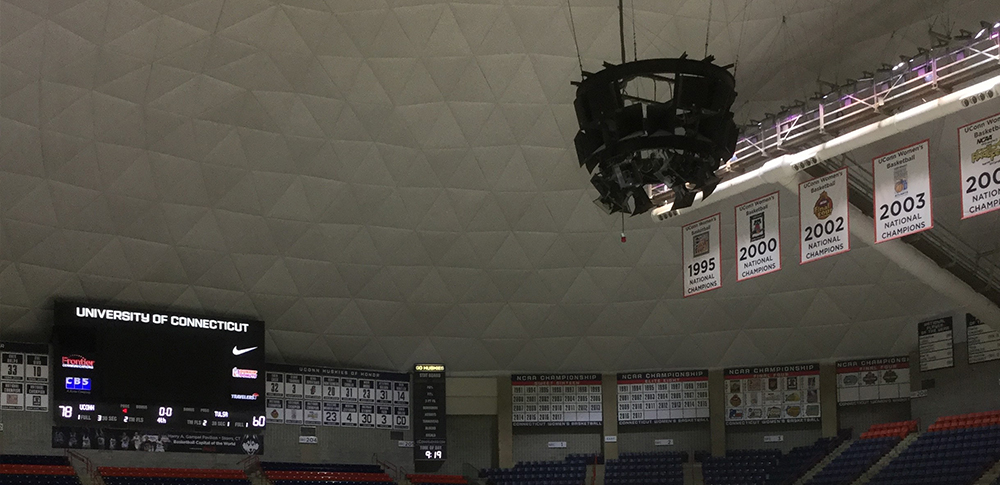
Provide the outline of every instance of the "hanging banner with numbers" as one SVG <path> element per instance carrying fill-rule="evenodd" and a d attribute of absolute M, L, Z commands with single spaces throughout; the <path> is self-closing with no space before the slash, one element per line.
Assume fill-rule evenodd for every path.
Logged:
<path fill-rule="evenodd" d="M 601 376 L 597 374 L 566 374 L 552 375 L 522 374 L 511 376 L 513 421 L 513 426 L 575 426 L 598 425 L 602 424 L 602 395 Z"/>
<path fill-rule="evenodd" d="M 951 316 L 918 323 L 918 342 L 920 365 L 921 372 L 944 368 L 954 367 L 954 349 L 953 320 Z"/>
<path fill-rule="evenodd" d="M 683 296 L 688 297 L 721 287 L 721 245 L 720 236 L 721 216 L 719 212 L 713 215 L 682 227 L 682 248 L 684 277 Z"/>
<path fill-rule="evenodd" d="M 1000 209 L 1000 113 L 958 128 L 962 199 L 963 219 L 987 213 Z"/>
<path fill-rule="evenodd" d="M 49 354 L 48 344 L 39 344 L 12 342 L 0 342 L 0 361 L 3 365 L 0 374 L 0 409 L 7 410 L 47 412 L 49 408 L 50 385 Z"/>
<path fill-rule="evenodd" d="M 268 364 L 266 375 L 266 412 L 270 423 L 300 424 L 391 429 L 401 430 L 410 428 L 410 375 L 402 373 L 307 366 Z"/>
<path fill-rule="evenodd" d="M 801 422 L 819 422 L 821 415 L 819 378 L 820 374 L 820 364 L 800 364 L 794 365 L 733 368 L 724 369 L 724 377 L 726 396 L 725 408 L 726 414 L 725 421 L 727 425 L 762 424 Z"/>
<path fill-rule="evenodd" d="M 741 281 L 781 270 L 779 192 L 774 192 L 735 207 L 736 225 L 736 237 L 737 281 Z"/>
<path fill-rule="evenodd" d="M 873 159 L 875 227 L 875 242 L 879 243 L 927 230 L 933 227 L 931 188 L 929 164 L 929 141 L 925 140 L 918 143 L 878 157 Z"/>
<path fill-rule="evenodd" d="M 848 195 L 848 169 L 844 168 L 835 172 L 799 184 L 800 252 L 800 263 L 804 264 L 838 254 L 850 251 Z"/>
<path fill-rule="evenodd" d="M 618 425 L 636 425 L 709 421 L 709 386 L 708 370 L 619 373 L 617 377 Z"/>
<path fill-rule="evenodd" d="M 1000 332 L 987 325 L 971 314 L 966 313 L 966 318 L 968 349 L 968 360 L 970 364 L 978 363 L 996 360 L 1000 360 Z"/>
<path fill-rule="evenodd" d="M 905 356 L 859 360 L 841 361 L 836 362 L 837 374 L 838 406 L 844 406 L 909 401 L 910 394 L 909 357 Z"/>

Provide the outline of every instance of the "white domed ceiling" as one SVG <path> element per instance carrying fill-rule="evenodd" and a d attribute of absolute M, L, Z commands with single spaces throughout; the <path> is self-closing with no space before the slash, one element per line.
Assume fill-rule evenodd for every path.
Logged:
<path fill-rule="evenodd" d="M 679 225 L 721 209 L 725 234 L 732 234 L 731 201 L 662 225 L 644 216 L 626 220 L 628 243 L 619 242 L 620 220 L 596 210 L 588 175 L 578 167 L 572 141 L 577 129 L 570 82 L 580 76 L 567 2 L 554 0 L 432 1 L 282 0 L 1 0 L 0 15 L 0 334 L 4 340 L 47 340 L 54 296 L 253 316 L 267 321 L 269 360 L 404 370 L 416 361 L 443 361 L 457 372 L 615 370 L 755 364 L 909 352 L 915 343 L 915 321 L 951 309 L 951 304 L 858 240 L 850 253 L 800 267 L 794 259 L 795 231 L 784 231 L 785 270 L 737 285 L 731 247 L 724 245 L 724 287 L 708 294 L 681 300 Z M 927 29 L 945 33 L 978 28 L 980 16 L 1000 17 L 995 0 L 878 2 L 856 0 L 650 1 L 625 1 L 628 57 L 702 55 L 707 32 L 710 52 L 722 63 L 737 62 L 738 120 L 745 121 L 816 91 L 816 80 L 841 81 L 932 43 Z M 570 0 L 585 69 L 619 59 L 617 4 L 609 0 Z M 959 223 L 953 214 L 951 225 L 984 254 L 997 251 L 993 215 Z M 783 226 L 795 227 L 795 194 L 782 191 Z M 958 118 L 926 128 L 936 138 L 951 140 Z M 943 204 L 957 204 L 956 184 L 950 198 L 942 187 Z"/>

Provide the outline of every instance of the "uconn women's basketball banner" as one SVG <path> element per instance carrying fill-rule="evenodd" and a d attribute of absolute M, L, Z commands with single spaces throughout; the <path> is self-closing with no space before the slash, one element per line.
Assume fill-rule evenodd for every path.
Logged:
<path fill-rule="evenodd" d="M 279 423 L 404 430 L 410 428 L 410 375 L 402 373 L 307 366 L 268 364 L 266 375 L 266 412 L 268 423 Z"/>
<path fill-rule="evenodd" d="M 820 367 L 817 363 L 792 365 L 730 368 L 724 370 L 726 397 L 726 424 L 730 425 L 802 422 L 818 422 L 821 416 L 819 378 Z"/>
<path fill-rule="evenodd" d="M 959 144 L 963 219 L 987 213 L 1000 209 L 1000 113 L 958 128 Z"/>
<path fill-rule="evenodd" d="M 597 374 L 517 374 L 511 376 L 513 421 L 513 426 L 573 426 L 600 425 L 602 421 L 602 393 L 601 376 Z"/>
<path fill-rule="evenodd" d="M 930 144 L 928 139 L 915 144 L 875 158 L 872 162 L 873 166 L 875 223 L 875 242 L 879 243 L 931 229 L 933 225 L 931 199 L 931 187 L 929 165 L 929 156 Z"/>

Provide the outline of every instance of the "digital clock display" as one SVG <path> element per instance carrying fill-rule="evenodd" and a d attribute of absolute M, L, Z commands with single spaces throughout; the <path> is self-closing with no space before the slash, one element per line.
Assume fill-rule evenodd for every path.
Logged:
<path fill-rule="evenodd" d="M 265 422 L 264 331 L 263 322 L 77 304 L 57 303 L 53 333 L 55 381 L 53 447 L 128 450 L 230 453 L 261 453 Z"/>

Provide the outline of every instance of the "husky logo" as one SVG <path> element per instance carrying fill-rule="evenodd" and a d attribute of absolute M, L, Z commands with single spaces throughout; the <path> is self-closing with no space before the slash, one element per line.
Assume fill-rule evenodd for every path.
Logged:
<path fill-rule="evenodd" d="M 248 435 L 245 436 L 242 444 L 242 448 L 245 453 L 250 454 L 255 454 L 259 451 L 260 445 L 255 436 Z"/>
<path fill-rule="evenodd" d="M 973 152 L 970 160 L 974 163 L 983 160 L 989 159 L 991 161 L 1000 156 L 1000 141 L 993 144 L 985 146 Z"/>

